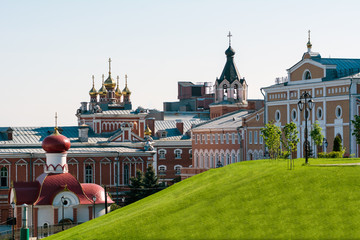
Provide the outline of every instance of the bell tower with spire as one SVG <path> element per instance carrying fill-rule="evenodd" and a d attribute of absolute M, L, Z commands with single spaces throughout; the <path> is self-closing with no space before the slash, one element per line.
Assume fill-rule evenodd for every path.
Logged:
<path fill-rule="evenodd" d="M 215 91 L 215 102 L 210 107 L 210 117 L 212 118 L 220 116 L 226 113 L 249 107 L 248 106 L 247 97 L 247 84 L 244 78 L 241 77 L 239 72 L 234 61 L 234 57 L 235 53 L 231 45 L 231 39 L 232 35 L 230 31 L 227 36 L 229 39 L 229 46 L 225 52 L 226 58 L 226 62 L 220 77 L 216 79 L 214 87 Z"/>

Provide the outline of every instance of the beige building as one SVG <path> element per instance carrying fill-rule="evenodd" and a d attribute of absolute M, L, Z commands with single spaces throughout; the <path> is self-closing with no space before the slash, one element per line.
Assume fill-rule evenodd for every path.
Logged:
<path fill-rule="evenodd" d="M 265 97 L 265 113 L 264 111 L 265 122 L 274 121 L 276 125 L 283 127 L 286 123 L 293 122 L 297 124 L 300 135 L 300 140 L 296 157 L 304 157 L 305 129 L 305 110 L 300 111 L 297 104 L 301 95 L 306 91 L 311 95 L 314 102 L 314 106 L 307 116 L 308 132 L 310 132 L 311 126 L 315 121 L 318 121 L 323 131 L 325 139 L 328 143 L 327 150 L 324 146 L 318 149 L 310 142 L 313 153 L 316 154 L 320 151 L 332 152 L 334 138 L 338 135 L 342 138 L 343 145 L 346 149 L 346 155 L 354 154 L 359 156 L 355 139 L 351 134 L 353 131 L 353 126 L 350 121 L 359 113 L 356 100 L 359 95 L 360 87 L 360 59 L 330 58 L 322 58 L 320 54 L 312 51 L 312 46 L 309 35 L 309 40 L 307 44 L 307 52 L 304 53 L 301 60 L 287 70 L 288 76 L 274 85 L 267 87 L 261 89 Z"/>

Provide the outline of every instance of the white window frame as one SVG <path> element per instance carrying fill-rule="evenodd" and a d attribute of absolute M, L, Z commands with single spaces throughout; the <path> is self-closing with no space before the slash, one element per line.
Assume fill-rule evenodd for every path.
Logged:
<path fill-rule="evenodd" d="M 182 156 L 182 150 L 180 149 L 175 149 L 174 152 L 175 159 L 181 159 L 182 158 L 181 154 Z"/>
<path fill-rule="evenodd" d="M 168 152 L 164 149 L 159 149 L 158 152 L 159 159 L 165 159 L 166 158 L 166 154 Z"/>
<path fill-rule="evenodd" d="M 252 131 L 249 131 L 249 144 L 252 144 Z"/>

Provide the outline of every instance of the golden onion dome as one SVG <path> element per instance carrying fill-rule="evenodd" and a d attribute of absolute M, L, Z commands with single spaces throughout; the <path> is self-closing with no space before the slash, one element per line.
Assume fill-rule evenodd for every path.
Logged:
<path fill-rule="evenodd" d="M 114 79 L 112 78 L 110 72 L 109 75 L 107 79 L 105 80 L 104 84 L 107 89 L 111 88 L 113 89 L 116 85 L 116 83 Z"/>
<path fill-rule="evenodd" d="M 98 93 L 94 86 L 94 74 L 92 77 L 93 81 L 93 85 L 90 91 L 89 90 L 89 94 L 91 97 L 95 97 L 99 94 Z"/>
<path fill-rule="evenodd" d="M 151 136 L 152 132 L 149 127 L 148 124 L 147 126 L 144 133 L 146 137 L 147 136 Z"/>
<path fill-rule="evenodd" d="M 109 75 L 107 79 L 105 80 L 104 84 L 107 89 L 112 89 L 116 86 L 116 82 L 114 80 L 111 76 L 111 58 L 109 58 Z"/>
<path fill-rule="evenodd" d="M 131 95 L 131 92 L 127 86 L 127 75 L 125 75 L 125 87 L 122 92 L 122 93 L 124 96 L 129 95 Z"/>
<path fill-rule="evenodd" d="M 122 95 L 122 93 L 119 87 L 119 76 L 117 76 L 117 87 L 115 91 L 115 94 L 117 97 L 121 97 Z"/>
<path fill-rule="evenodd" d="M 102 75 L 103 80 L 102 81 L 102 86 L 99 90 L 98 93 L 102 96 L 106 95 L 107 93 L 107 91 L 104 85 L 104 75 Z"/>
<path fill-rule="evenodd" d="M 131 95 L 131 92 L 127 86 L 126 85 L 122 92 L 123 95 Z"/>

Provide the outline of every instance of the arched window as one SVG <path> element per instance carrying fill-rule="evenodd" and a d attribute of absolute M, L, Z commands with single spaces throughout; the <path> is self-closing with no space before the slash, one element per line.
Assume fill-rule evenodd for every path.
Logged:
<path fill-rule="evenodd" d="M 210 168 L 214 168 L 214 157 L 212 153 L 210 156 Z"/>
<path fill-rule="evenodd" d="M 204 165 L 205 168 L 208 168 L 208 163 L 209 157 L 208 159 L 208 155 L 206 152 L 205 156 L 205 160 Z"/>
<path fill-rule="evenodd" d="M 124 167 L 124 184 L 127 185 L 129 184 L 129 167 L 130 166 L 126 165 Z"/>
<path fill-rule="evenodd" d="M 225 164 L 229 165 L 230 163 L 230 154 L 228 154 L 230 153 L 226 154 L 226 159 L 227 163 Z"/>
<path fill-rule="evenodd" d="M 225 83 L 223 86 L 223 97 L 224 95 L 223 100 L 227 100 L 228 96 L 228 93 L 227 86 Z"/>
<path fill-rule="evenodd" d="M 182 151 L 180 149 L 176 149 L 174 152 L 175 158 L 177 159 L 181 159 L 181 155 Z"/>
<path fill-rule="evenodd" d="M 224 154 L 222 152 L 221 157 L 221 163 L 224 167 L 224 161 L 225 163 L 224 159 L 225 161 L 224 156 Z"/>
<path fill-rule="evenodd" d="M 238 99 L 238 86 L 236 83 L 234 86 L 234 99 Z"/>
<path fill-rule="evenodd" d="M 181 165 L 176 165 L 174 168 L 176 176 L 177 175 L 181 174 L 181 170 L 182 166 Z"/>
<path fill-rule="evenodd" d="M 87 165 L 85 168 L 85 183 L 93 183 L 93 170 L 91 165 Z"/>
<path fill-rule="evenodd" d="M 232 153 L 232 161 L 230 162 L 235 163 L 236 162 L 235 155 L 235 153 Z"/>
<path fill-rule="evenodd" d="M 312 78 L 311 75 L 310 71 L 308 70 L 307 69 L 304 73 L 303 78 L 305 80 L 311 79 Z"/>
<path fill-rule="evenodd" d="M 1 187 L 7 187 L 8 185 L 8 171 L 6 167 L 2 167 L 1 169 L 0 176 Z"/>
<path fill-rule="evenodd" d="M 49 224 L 48 223 L 44 223 L 43 226 L 43 237 L 45 237 L 49 236 Z"/>
<path fill-rule="evenodd" d="M 159 159 L 164 159 L 166 154 L 166 150 L 162 149 L 161 148 L 158 152 L 159 156 Z"/>

